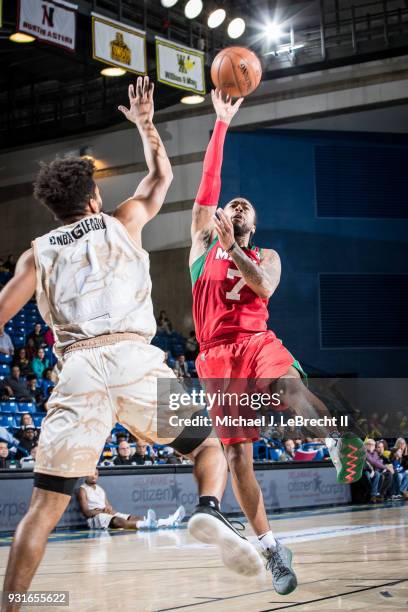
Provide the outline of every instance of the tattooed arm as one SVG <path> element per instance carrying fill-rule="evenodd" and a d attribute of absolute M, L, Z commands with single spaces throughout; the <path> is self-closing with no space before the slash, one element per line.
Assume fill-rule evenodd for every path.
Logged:
<path fill-rule="evenodd" d="M 139 241 L 142 227 L 159 212 L 171 183 L 173 177 L 170 163 L 162 141 L 153 123 L 154 106 L 153 101 L 153 83 L 149 84 L 149 77 L 138 77 L 136 87 L 136 94 L 133 85 L 129 85 L 129 92 L 130 110 L 120 105 L 119 110 L 125 115 L 127 119 L 135 124 L 142 139 L 145 157 L 148 168 L 148 174 L 140 183 L 133 196 L 118 206 L 114 214 L 127 228 L 132 236 Z"/>
<path fill-rule="evenodd" d="M 281 265 L 279 256 L 277 252 L 271 249 L 263 249 L 260 266 L 249 258 L 235 241 L 234 230 L 232 222 L 224 213 L 222 209 L 218 209 L 214 221 L 219 241 L 223 249 L 229 251 L 229 254 L 236 265 L 247 285 L 260 297 L 264 299 L 270 298 L 279 284 L 281 272 Z"/>

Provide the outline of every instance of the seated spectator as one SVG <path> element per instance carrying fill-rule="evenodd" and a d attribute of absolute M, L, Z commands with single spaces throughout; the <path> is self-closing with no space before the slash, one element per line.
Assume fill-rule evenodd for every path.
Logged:
<path fill-rule="evenodd" d="M 157 328 L 158 330 L 167 334 L 170 335 L 172 331 L 172 325 L 170 321 L 167 316 L 166 311 L 162 310 L 159 315 L 158 319 L 157 320 Z"/>
<path fill-rule="evenodd" d="M 33 469 L 35 463 L 37 451 L 38 449 L 38 445 L 37 445 L 33 447 L 32 448 L 30 452 L 30 456 L 22 457 L 20 461 L 20 467 L 25 468 L 29 468 Z"/>
<path fill-rule="evenodd" d="M 34 330 L 27 336 L 27 340 L 32 339 L 34 342 L 35 347 L 37 350 L 45 346 L 46 346 L 46 344 L 43 332 L 42 333 L 42 328 L 41 323 L 36 323 L 34 327 Z"/>
<path fill-rule="evenodd" d="M 31 368 L 38 380 L 42 379 L 44 372 L 47 368 L 50 368 L 50 364 L 49 360 L 45 355 L 44 348 L 39 348 L 37 351 L 36 358 L 35 356 L 31 363 Z"/>
<path fill-rule="evenodd" d="M 178 378 L 190 378 L 191 376 L 188 369 L 188 365 L 184 354 L 180 354 L 177 358 L 174 369 L 175 373 L 176 374 Z"/>
<path fill-rule="evenodd" d="M 11 375 L 5 379 L 4 383 L 8 392 L 9 396 L 17 399 L 17 401 L 30 401 L 31 399 L 27 386 L 25 379 L 22 378 L 20 374 L 20 368 L 17 366 L 13 366 L 11 370 Z"/>
<path fill-rule="evenodd" d="M 28 393 L 31 401 L 35 403 L 38 408 L 44 408 L 44 403 L 46 399 L 43 394 L 42 387 L 38 387 L 37 379 L 33 376 L 28 379 L 27 384 Z"/>
<path fill-rule="evenodd" d="M 189 334 L 189 338 L 186 341 L 186 359 L 189 360 L 194 360 L 198 357 L 199 347 L 195 332 L 193 329 Z"/>
<path fill-rule="evenodd" d="M 55 383 L 53 375 L 53 368 L 49 367 L 45 369 L 43 373 L 43 377 L 41 382 L 41 386 L 44 397 L 48 399 L 48 398 L 52 391 L 55 385 Z"/>
<path fill-rule="evenodd" d="M 32 448 L 38 445 L 37 437 L 38 439 L 37 432 L 35 427 L 31 425 L 26 425 L 22 430 L 19 444 L 16 455 L 16 459 L 20 460 L 22 458 L 31 455 Z"/>
<path fill-rule="evenodd" d="M 11 460 L 9 454 L 8 444 L 6 442 L 0 441 L 0 469 L 8 469 L 10 466 Z"/>
<path fill-rule="evenodd" d="M 2 380 L 0 380 L 0 401 L 6 401 L 8 400 L 10 396 L 9 391 L 6 386 L 4 381 Z"/>
<path fill-rule="evenodd" d="M 11 254 L 10 254 L 4 264 L 4 266 L 6 269 L 10 274 L 14 274 L 15 269 L 16 265 L 15 259 L 13 255 Z"/>
<path fill-rule="evenodd" d="M 55 339 L 52 330 L 49 328 L 48 327 L 44 335 L 44 339 L 46 344 L 49 348 L 52 348 L 53 347 L 55 343 Z"/>
<path fill-rule="evenodd" d="M 32 359 L 33 360 L 36 355 L 36 351 L 37 351 L 34 339 L 29 337 L 26 341 L 26 348 L 25 346 L 26 352 L 27 357 L 31 363 Z"/>
<path fill-rule="evenodd" d="M 0 325 L 0 353 L 12 356 L 14 353 L 14 347 L 10 337 L 4 330 L 4 325 Z"/>
<path fill-rule="evenodd" d="M 293 439 L 284 439 L 283 442 L 284 450 L 280 457 L 279 456 L 279 461 L 292 461 L 294 460 L 295 448 L 295 443 Z"/>
<path fill-rule="evenodd" d="M 406 440 L 402 437 L 398 437 L 396 441 L 394 447 L 394 449 L 401 449 L 402 454 L 401 461 L 402 465 L 406 471 L 407 469 L 408 471 L 408 448 Z"/>
<path fill-rule="evenodd" d="M 30 364 L 30 360 L 28 358 L 26 349 L 23 347 L 18 350 L 18 355 L 14 358 L 13 365 L 20 367 L 20 372 L 22 376 L 26 377 L 32 372 Z"/>
<path fill-rule="evenodd" d="M 142 440 L 136 440 L 136 451 L 132 458 L 137 465 L 152 464 L 154 459 L 147 454 L 147 446 L 148 446 L 146 442 Z"/>
<path fill-rule="evenodd" d="M 371 502 L 383 501 L 384 497 L 392 497 L 393 481 L 393 475 L 394 471 L 390 464 L 386 464 L 381 460 L 377 451 L 376 450 L 376 442 L 372 439 L 366 439 L 365 444 L 367 453 L 366 460 L 371 468 L 370 472 L 371 490 Z M 374 470 L 375 474 L 371 475 L 371 470 Z M 379 478 L 375 475 L 379 473 Z"/>
<path fill-rule="evenodd" d="M 115 510 L 110 503 L 103 488 L 97 484 L 99 473 L 97 468 L 92 476 L 88 476 L 78 490 L 78 501 L 82 512 L 86 518 L 89 528 L 94 529 L 120 528 L 127 529 L 155 529 L 163 527 L 177 527 L 182 521 L 185 515 L 185 510 L 183 506 L 179 507 L 174 514 L 165 519 L 161 519 L 157 520 L 155 512 L 150 508 L 145 517 L 138 516 L 120 513 Z"/>
<path fill-rule="evenodd" d="M 380 458 L 383 462 L 385 464 L 390 464 L 390 456 L 391 452 L 388 448 L 388 444 L 386 440 L 382 439 L 380 439 L 376 444 L 376 449 L 378 454 Z"/>
<path fill-rule="evenodd" d="M 131 454 L 131 448 L 129 442 L 126 440 L 122 440 L 118 445 L 118 453 L 113 462 L 114 466 L 131 465 L 137 465 L 137 462 Z"/>
<path fill-rule="evenodd" d="M 33 426 L 34 428 L 34 423 L 32 417 L 30 413 L 23 413 L 21 414 L 20 423 L 20 428 L 24 428 L 26 426 Z"/>
<path fill-rule="evenodd" d="M 395 490 L 399 492 L 395 493 L 400 496 L 401 494 L 404 499 L 408 499 L 408 472 L 404 468 L 402 464 L 403 452 L 401 448 L 394 448 L 391 452 L 390 459 L 396 475 L 397 486 Z"/>

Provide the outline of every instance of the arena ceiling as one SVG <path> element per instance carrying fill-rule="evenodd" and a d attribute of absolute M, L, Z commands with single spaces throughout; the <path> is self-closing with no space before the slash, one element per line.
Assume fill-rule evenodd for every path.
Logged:
<path fill-rule="evenodd" d="M 1 147 L 6 148 L 79 133 L 85 130 L 106 128 L 123 120 L 116 110 L 118 104 L 124 102 L 130 74 L 117 78 L 102 77 L 100 71 L 103 66 L 92 58 L 91 11 L 97 12 L 147 31 L 148 74 L 154 79 L 156 75 L 154 36 L 159 35 L 205 51 L 206 63 L 207 91 L 210 87 L 209 71 L 212 59 L 221 48 L 234 44 L 249 46 L 261 57 L 265 79 L 302 71 L 404 53 L 408 51 L 408 8 L 405 0 L 372 1 L 368 0 L 354 0 L 353 5 L 347 0 L 204 0 L 204 10 L 195 20 L 188 20 L 184 15 L 185 0 L 181 0 L 171 9 L 164 8 L 159 0 L 77 0 L 78 10 L 76 51 L 72 53 L 38 41 L 24 45 L 11 42 L 8 35 L 16 31 L 16 3 L 4 2 L 3 26 L 0 32 L 0 129 Z M 208 13 L 216 7 L 223 7 L 227 13 L 226 23 L 234 17 L 242 17 L 246 23 L 245 33 L 235 42 L 227 37 L 225 24 L 211 31 L 207 25 Z M 293 28 L 295 42 L 303 46 L 293 53 L 277 52 L 277 44 L 264 35 L 265 22 L 278 21 L 288 31 Z M 157 110 L 179 102 L 181 95 L 178 89 L 158 84 L 155 97 Z"/>

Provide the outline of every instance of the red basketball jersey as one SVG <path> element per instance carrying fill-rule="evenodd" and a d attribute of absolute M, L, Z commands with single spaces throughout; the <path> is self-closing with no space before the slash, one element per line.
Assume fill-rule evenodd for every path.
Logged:
<path fill-rule="evenodd" d="M 233 342 L 244 336 L 265 331 L 267 327 L 267 321 L 269 316 L 267 306 L 269 300 L 258 297 L 244 281 L 241 273 L 227 252 L 225 252 L 216 238 L 206 252 L 192 264 L 190 272 L 193 286 L 193 312 L 196 334 L 202 350 L 206 347 L 225 342 Z M 260 260 L 260 249 L 254 246 L 250 248 L 243 248 L 244 253 L 259 266 Z"/>

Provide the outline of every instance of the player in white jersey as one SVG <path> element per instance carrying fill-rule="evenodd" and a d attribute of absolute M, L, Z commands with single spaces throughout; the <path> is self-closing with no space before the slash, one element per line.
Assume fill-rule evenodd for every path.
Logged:
<path fill-rule="evenodd" d="M 143 226 L 159 212 L 172 180 L 171 166 L 163 144 L 153 122 L 153 86 L 145 76 L 129 87 L 130 108 L 119 107 L 129 121 L 135 124 L 142 139 L 148 172 L 132 196 L 118 206 L 111 217 L 103 213 L 101 196 L 93 178 L 94 166 L 91 160 L 78 158 L 58 159 L 41 167 L 35 186 L 35 196 L 50 209 L 64 225 L 33 241 L 32 247 L 19 258 L 14 277 L 0 293 L 0 324 L 7 323 L 36 292 L 40 313 L 54 332 L 59 363 L 59 379 L 48 403 L 47 415 L 43 421 L 35 470 L 34 489 L 28 512 L 17 528 L 10 553 L 3 591 L 26 592 L 43 555 L 48 536 L 59 520 L 69 503 L 77 478 L 93 473 L 106 439 L 116 422 L 120 422 L 136 436 L 153 443 L 158 440 L 195 459 L 194 471 L 199 491 L 199 508 L 213 507 L 217 509 L 225 487 L 227 471 L 224 456 L 217 439 L 209 437 L 211 427 L 202 428 L 194 438 L 182 428 L 172 431 L 172 438 L 159 438 L 157 422 L 157 378 L 174 379 L 176 375 L 164 364 L 164 353 L 149 343 L 156 330 L 152 306 L 148 253 L 142 249 L 141 234 Z M 254 547 L 235 531 L 220 512 L 217 533 L 218 542 L 225 564 L 240 573 L 253 573 L 261 570 L 262 564 Z M 5 604 L 4 611 L 17 610 L 18 606 Z M 197 408 L 187 407 L 191 417 Z"/>

